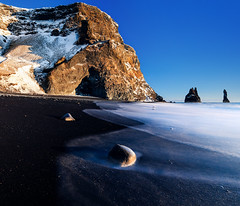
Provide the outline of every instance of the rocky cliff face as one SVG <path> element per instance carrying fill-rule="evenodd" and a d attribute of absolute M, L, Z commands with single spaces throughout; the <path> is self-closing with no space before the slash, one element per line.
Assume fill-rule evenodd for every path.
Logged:
<path fill-rule="evenodd" d="M 162 100 L 146 82 L 140 69 L 140 63 L 133 48 L 125 44 L 122 38 L 118 32 L 118 26 L 111 17 L 94 6 L 90 6 L 83 3 L 76 3 L 72 5 L 30 10 L 21 9 L 0 4 L 0 12 L 2 20 L 0 24 L 0 90 L 8 92 L 60 94 L 63 95 L 73 95 L 71 94 L 97 96 L 113 100 L 126 100 L 130 101 L 147 100 Z"/>
<path fill-rule="evenodd" d="M 185 97 L 185 102 L 201 102 L 201 100 L 198 94 L 196 86 L 195 89 L 193 88 L 190 89 L 189 92 Z"/>

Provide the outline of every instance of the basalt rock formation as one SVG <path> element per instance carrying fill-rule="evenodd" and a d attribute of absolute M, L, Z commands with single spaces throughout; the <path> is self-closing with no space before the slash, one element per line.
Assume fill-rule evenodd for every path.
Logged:
<path fill-rule="evenodd" d="M 46 8 L 30 10 L 7 6 L 0 3 L 0 91 L 11 92 L 60 95 L 88 95 L 101 97 L 112 100 L 118 100 L 137 101 L 146 100 L 163 101 L 162 97 L 156 94 L 152 88 L 146 82 L 140 69 L 140 64 L 134 49 L 124 43 L 122 38 L 118 32 L 118 24 L 108 15 L 97 8 L 83 3 L 76 3 L 66 6 L 59 6 L 55 8 Z"/>
<path fill-rule="evenodd" d="M 195 89 L 193 88 L 190 89 L 189 92 L 185 97 L 185 102 L 201 102 L 201 100 L 198 94 L 196 86 Z"/>
<path fill-rule="evenodd" d="M 227 92 L 224 88 L 223 93 L 223 103 L 230 103 L 230 102 L 227 96 Z"/>

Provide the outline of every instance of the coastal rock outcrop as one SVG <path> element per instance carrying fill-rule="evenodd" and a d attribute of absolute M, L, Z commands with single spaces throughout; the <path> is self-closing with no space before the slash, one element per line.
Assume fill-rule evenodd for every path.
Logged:
<path fill-rule="evenodd" d="M 227 92 L 224 88 L 223 93 L 223 103 L 230 103 L 230 102 L 227 96 Z"/>
<path fill-rule="evenodd" d="M 137 158 L 135 152 L 134 154 L 133 150 L 128 147 L 124 146 L 125 145 L 116 144 L 111 150 L 108 155 L 109 159 L 119 164 L 120 164 L 121 167 L 125 167 L 133 165 L 136 161 Z"/>
<path fill-rule="evenodd" d="M 198 94 L 196 86 L 195 88 L 191 88 L 189 91 L 189 92 L 185 97 L 185 102 L 201 102 L 201 100 Z"/>
<path fill-rule="evenodd" d="M 0 4 L 0 12 L 2 20 L 0 24 L 0 65 L 0 91 L 9 92 L 61 95 L 75 95 L 96 96 L 112 100 L 141 101 L 147 100 L 160 101 L 164 99 L 156 93 L 146 82 L 140 68 L 140 64 L 135 51 L 132 47 L 126 45 L 118 31 L 118 24 L 107 14 L 103 12 L 96 7 L 81 3 L 76 3 L 66 6 L 59 6 L 55 8 L 46 8 L 29 10 L 12 7 Z"/>

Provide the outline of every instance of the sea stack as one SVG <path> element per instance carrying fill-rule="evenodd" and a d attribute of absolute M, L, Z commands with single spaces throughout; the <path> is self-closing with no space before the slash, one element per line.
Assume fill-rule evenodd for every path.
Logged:
<path fill-rule="evenodd" d="M 230 102 L 227 96 L 227 92 L 224 88 L 223 93 L 223 103 L 230 103 Z"/>
<path fill-rule="evenodd" d="M 196 86 L 195 88 L 191 88 L 189 91 L 189 92 L 185 97 L 185 102 L 201 102 L 201 100 L 198 94 Z"/>
<path fill-rule="evenodd" d="M 76 3 L 65 6 L 60 6 L 53 8 L 26 9 L 9 6 L 0 3 L 0 91 L 10 93 L 65 95 L 95 96 L 111 100 L 142 101 L 149 99 L 152 101 L 163 101 L 162 97 L 158 96 L 154 90 L 147 84 L 140 69 L 140 63 L 134 49 L 130 46 L 125 44 L 121 36 L 118 31 L 118 24 L 107 14 L 103 12 L 95 6 L 91 6 L 84 3 Z"/>

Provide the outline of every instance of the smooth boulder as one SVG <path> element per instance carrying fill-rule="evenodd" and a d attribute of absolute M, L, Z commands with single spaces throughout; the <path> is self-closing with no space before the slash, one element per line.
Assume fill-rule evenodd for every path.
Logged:
<path fill-rule="evenodd" d="M 66 121 L 75 121 L 75 120 L 70 113 L 68 113 L 64 115 L 61 119 L 62 119 Z"/>
<path fill-rule="evenodd" d="M 121 167 L 127 167 L 133 165 L 135 163 L 137 158 L 136 155 L 133 150 L 126 146 L 118 144 L 116 144 L 111 150 L 108 155 L 109 159 L 114 162 L 120 164 Z"/>

